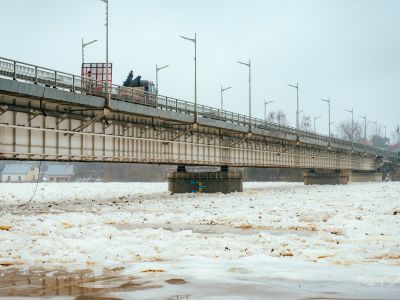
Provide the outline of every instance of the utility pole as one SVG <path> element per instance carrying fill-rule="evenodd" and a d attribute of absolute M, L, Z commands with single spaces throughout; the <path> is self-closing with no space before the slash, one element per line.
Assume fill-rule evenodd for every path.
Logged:
<path fill-rule="evenodd" d="M 272 100 L 270 101 L 264 101 L 264 121 L 267 121 L 267 117 L 266 108 L 267 104 L 269 104 L 275 102 Z"/>
<path fill-rule="evenodd" d="M 194 119 L 195 119 L 194 123 L 197 123 L 197 36 L 195 32 L 194 37 L 195 38 L 187 38 L 189 37 L 179 36 L 182 38 L 186 40 L 190 41 L 194 43 L 194 85 L 194 96 L 195 100 L 194 107 Z"/>
<path fill-rule="evenodd" d="M 245 63 L 240 61 L 236 61 L 240 64 L 247 66 L 249 70 L 249 128 L 251 131 L 251 61 L 250 58 L 248 63 Z"/>
<path fill-rule="evenodd" d="M 328 103 L 328 121 L 329 125 L 328 130 L 329 142 L 329 146 L 331 143 L 331 124 L 334 124 L 331 121 L 331 101 L 330 97 L 327 99 L 320 99 L 323 101 Z"/>
<path fill-rule="evenodd" d="M 220 96 L 221 106 L 221 110 L 223 110 L 223 92 L 232 88 L 232 87 L 223 88 L 221 84 Z"/>

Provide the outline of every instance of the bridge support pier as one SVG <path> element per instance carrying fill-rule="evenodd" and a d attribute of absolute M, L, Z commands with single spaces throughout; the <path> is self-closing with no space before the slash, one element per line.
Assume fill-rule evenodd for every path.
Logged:
<path fill-rule="evenodd" d="M 346 184 L 349 182 L 349 178 L 352 171 L 346 170 L 334 170 L 336 171 L 328 170 L 316 170 L 312 169 L 312 170 L 305 171 L 303 175 L 304 179 L 304 185 L 331 185 Z"/>
<path fill-rule="evenodd" d="M 378 172 L 357 172 L 353 171 L 350 176 L 349 181 L 352 182 L 382 182 L 383 177 L 382 173 Z"/>
<path fill-rule="evenodd" d="M 187 172 L 185 166 L 178 166 L 177 171 L 173 172 L 168 175 L 168 188 L 171 193 L 220 193 L 243 192 L 243 173 L 239 172 L 229 171 L 228 166 L 221 166 L 221 171 L 213 172 Z"/>

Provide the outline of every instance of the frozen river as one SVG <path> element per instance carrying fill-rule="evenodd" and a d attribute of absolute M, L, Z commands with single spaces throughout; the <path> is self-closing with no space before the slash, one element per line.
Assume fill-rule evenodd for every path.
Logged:
<path fill-rule="evenodd" d="M 35 184 L 1 184 L 0 185 L 0 296 L 27 295 L 74 299 L 81 294 L 119 299 L 366 299 L 400 299 L 400 183 L 355 183 L 344 186 L 307 186 L 297 183 L 245 183 L 243 193 L 224 194 L 168 194 L 166 183 L 40 183 L 33 201 L 23 207 L 17 207 L 31 198 Z"/>

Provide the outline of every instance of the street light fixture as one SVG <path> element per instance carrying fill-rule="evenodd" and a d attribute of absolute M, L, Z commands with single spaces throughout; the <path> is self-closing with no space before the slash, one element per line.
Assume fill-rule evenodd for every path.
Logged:
<path fill-rule="evenodd" d="M 250 58 L 248 63 L 247 63 L 239 61 L 236 61 L 240 64 L 247 66 L 249 69 L 249 129 L 251 129 L 251 61 Z"/>
<path fill-rule="evenodd" d="M 327 99 L 322 99 L 320 100 L 328 103 L 328 116 L 329 114 L 328 121 L 329 125 L 328 129 L 329 135 L 328 133 L 329 139 L 329 146 L 331 143 L 331 124 L 333 124 L 333 122 L 331 122 L 331 101 L 330 97 Z"/>
<path fill-rule="evenodd" d="M 297 103 L 296 108 L 296 129 L 299 130 L 299 112 L 300 114 L 299 109 L 299 86 L 298 81 L 296 85 L 294 85 L 288 84 L 288 86 L 295 88 L 296 88 L 297 95 L 296 102 Z"/>
<path fill-rule="evenodd" d="M 360 116 L 358 117 L 364 119 L 364 143 L 366 146 L 367 140 L 367 120 L 366 113 L 364 116 Z"/>
<path fill-rule="evenodd" d="M 194 86 L 195 84 L 194 91 L 194 96 L 195 100 L 194 107 L 194 113 L 195 123 L 197 123 L 197 37 L 195 32 L 194 37 L 195 38 L 187 38 L 189 37 L 179 36 L 182 38 L 188 41 L 189 41 L 193 42 L 195 47 L 194 48 L 194 82 L 195 80 Z"/>
<path fill-rule="evenodd" d="M 387 138 L 386 132 L 387 126 L 385 125 L 381 125 L 379 126 L 384 128 L 384 136 L 386 142 L 386 136 Z"/>
<path fill-rule="evenodd" d="M 321 118 L 323 116 L 314 116 L 314 132 L 316 132 L 316 120 Z"/>
<path fill-rule="evenodd" d="M 221 100 L 221 110 L 223 110 L 223 92 L 232 88 L 232 87 L 223 88 L 221 84 L 220 96 Z"/>
<path fill-rule="evenodd" d="M 375 135 L 378 135 L 378 122 L 377 121 L 373 121 L 369 120 L 367 121 L 373 124 L 375 124 Z"/>
<path fill-rule="evenodd" d="M 93 40 L 87 43 L 84 43 L 83 37 L 82 40 L 82 66 L 84 62 L 84 47 L 85 47 L 98 41 L 99 40 Z"/>
<path fill-rule="evenodd" d="M 110 95 L 108 87 L 109 81 L 109 0 L 100 0 L 106 4 L 106 25 L 105 23 L 106 29 L 106 83 L 105 88 L 106 86 L 107 101 L 108 103 L 106 104 L 109 104 L 109 101 Z"/>
<path fill-rule="evenodd" d="M 157 63 L 156 66 L 156 90 L 158 94 L 158 73 L 159 71 L 168 67 L 169 67 L 169 65 L 165 65 L 161 67 L 158 67 Z"/>
<path fill-rule="evenodd" d="M 270 101 L 264 101 L 264 120 L 267 121 L 266 107 L 267 105 L 268 104 L 275 102 L 272 100 Z"/>
<path fill-rule="evenodd" d="M 346 111 L 350 113 L 351 113 L 352 117 L 351 124 L 351 136 L 352 148 L 354 144 L 354 112 L 353 108 L 350 110 L 344 110 Z"/>

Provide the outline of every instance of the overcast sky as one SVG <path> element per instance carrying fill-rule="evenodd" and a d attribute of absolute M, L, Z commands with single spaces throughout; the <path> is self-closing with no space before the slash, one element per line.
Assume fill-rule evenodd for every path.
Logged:
<path fill-rule="evenodd" d="M 338 122 L 351 116 L 344 110 L 354 108 L 355 116 L 367 114 L 368 119 L 388 125 L 388 136 L 399 122 L 400 100 L 400 41 L 399 37 L 400 19 L 400 0 L 281 0 L 271 1 L 197 0 L 150 0 L 146 1 L 126 0 L 110 0 L 110 57 L 114 70 L 114 83 L 121 84 L 130 70 L 144 79 L 155 81 L 155 63 L 172 65 L 159 73 L 160 94 L 192 101 L 194 92 L 193 59 L 193 44 L 181 39 L 179 35 L 193 36 L 196 31 L 198 39 L 198 102 L 202 104 L 220 107 L 220 85 L 233 86 L 231 90 L 225 92 L 225 109 L 248 114 L 248 75 L 246 67 L 238 64 L 237 60 L 252 60 L 252 96 L 253 116 L 263 118 L 264 110 L 263 100 L 275 100 L 268 106 L 269 110 L 283 110 L 288 116 L 291 125 L 295 125 L 296 98 L 295 89 L 288 87 L 288 83 L 300 85 L 300 109 L 312 118 L 318 115 L 323 115 L 317 122 L 317 130 L 326 134 L 328 125 L 327 105 L 319 99 L 332 97 L 332 121 Z M 82 36 L 86 41 L 97 39 L 98 43 L 86 47 L 86 62 L 101 62 L 105 60 L 105 4 L 99 0 L 8 0 L 0 0 L 2 16 L 0 20 L 2 38 L 1 47 L 1 56 L 78 74 L 80 70 Z M 370 124 L 369 130 L 373 130 L 375 126 Z"/>

